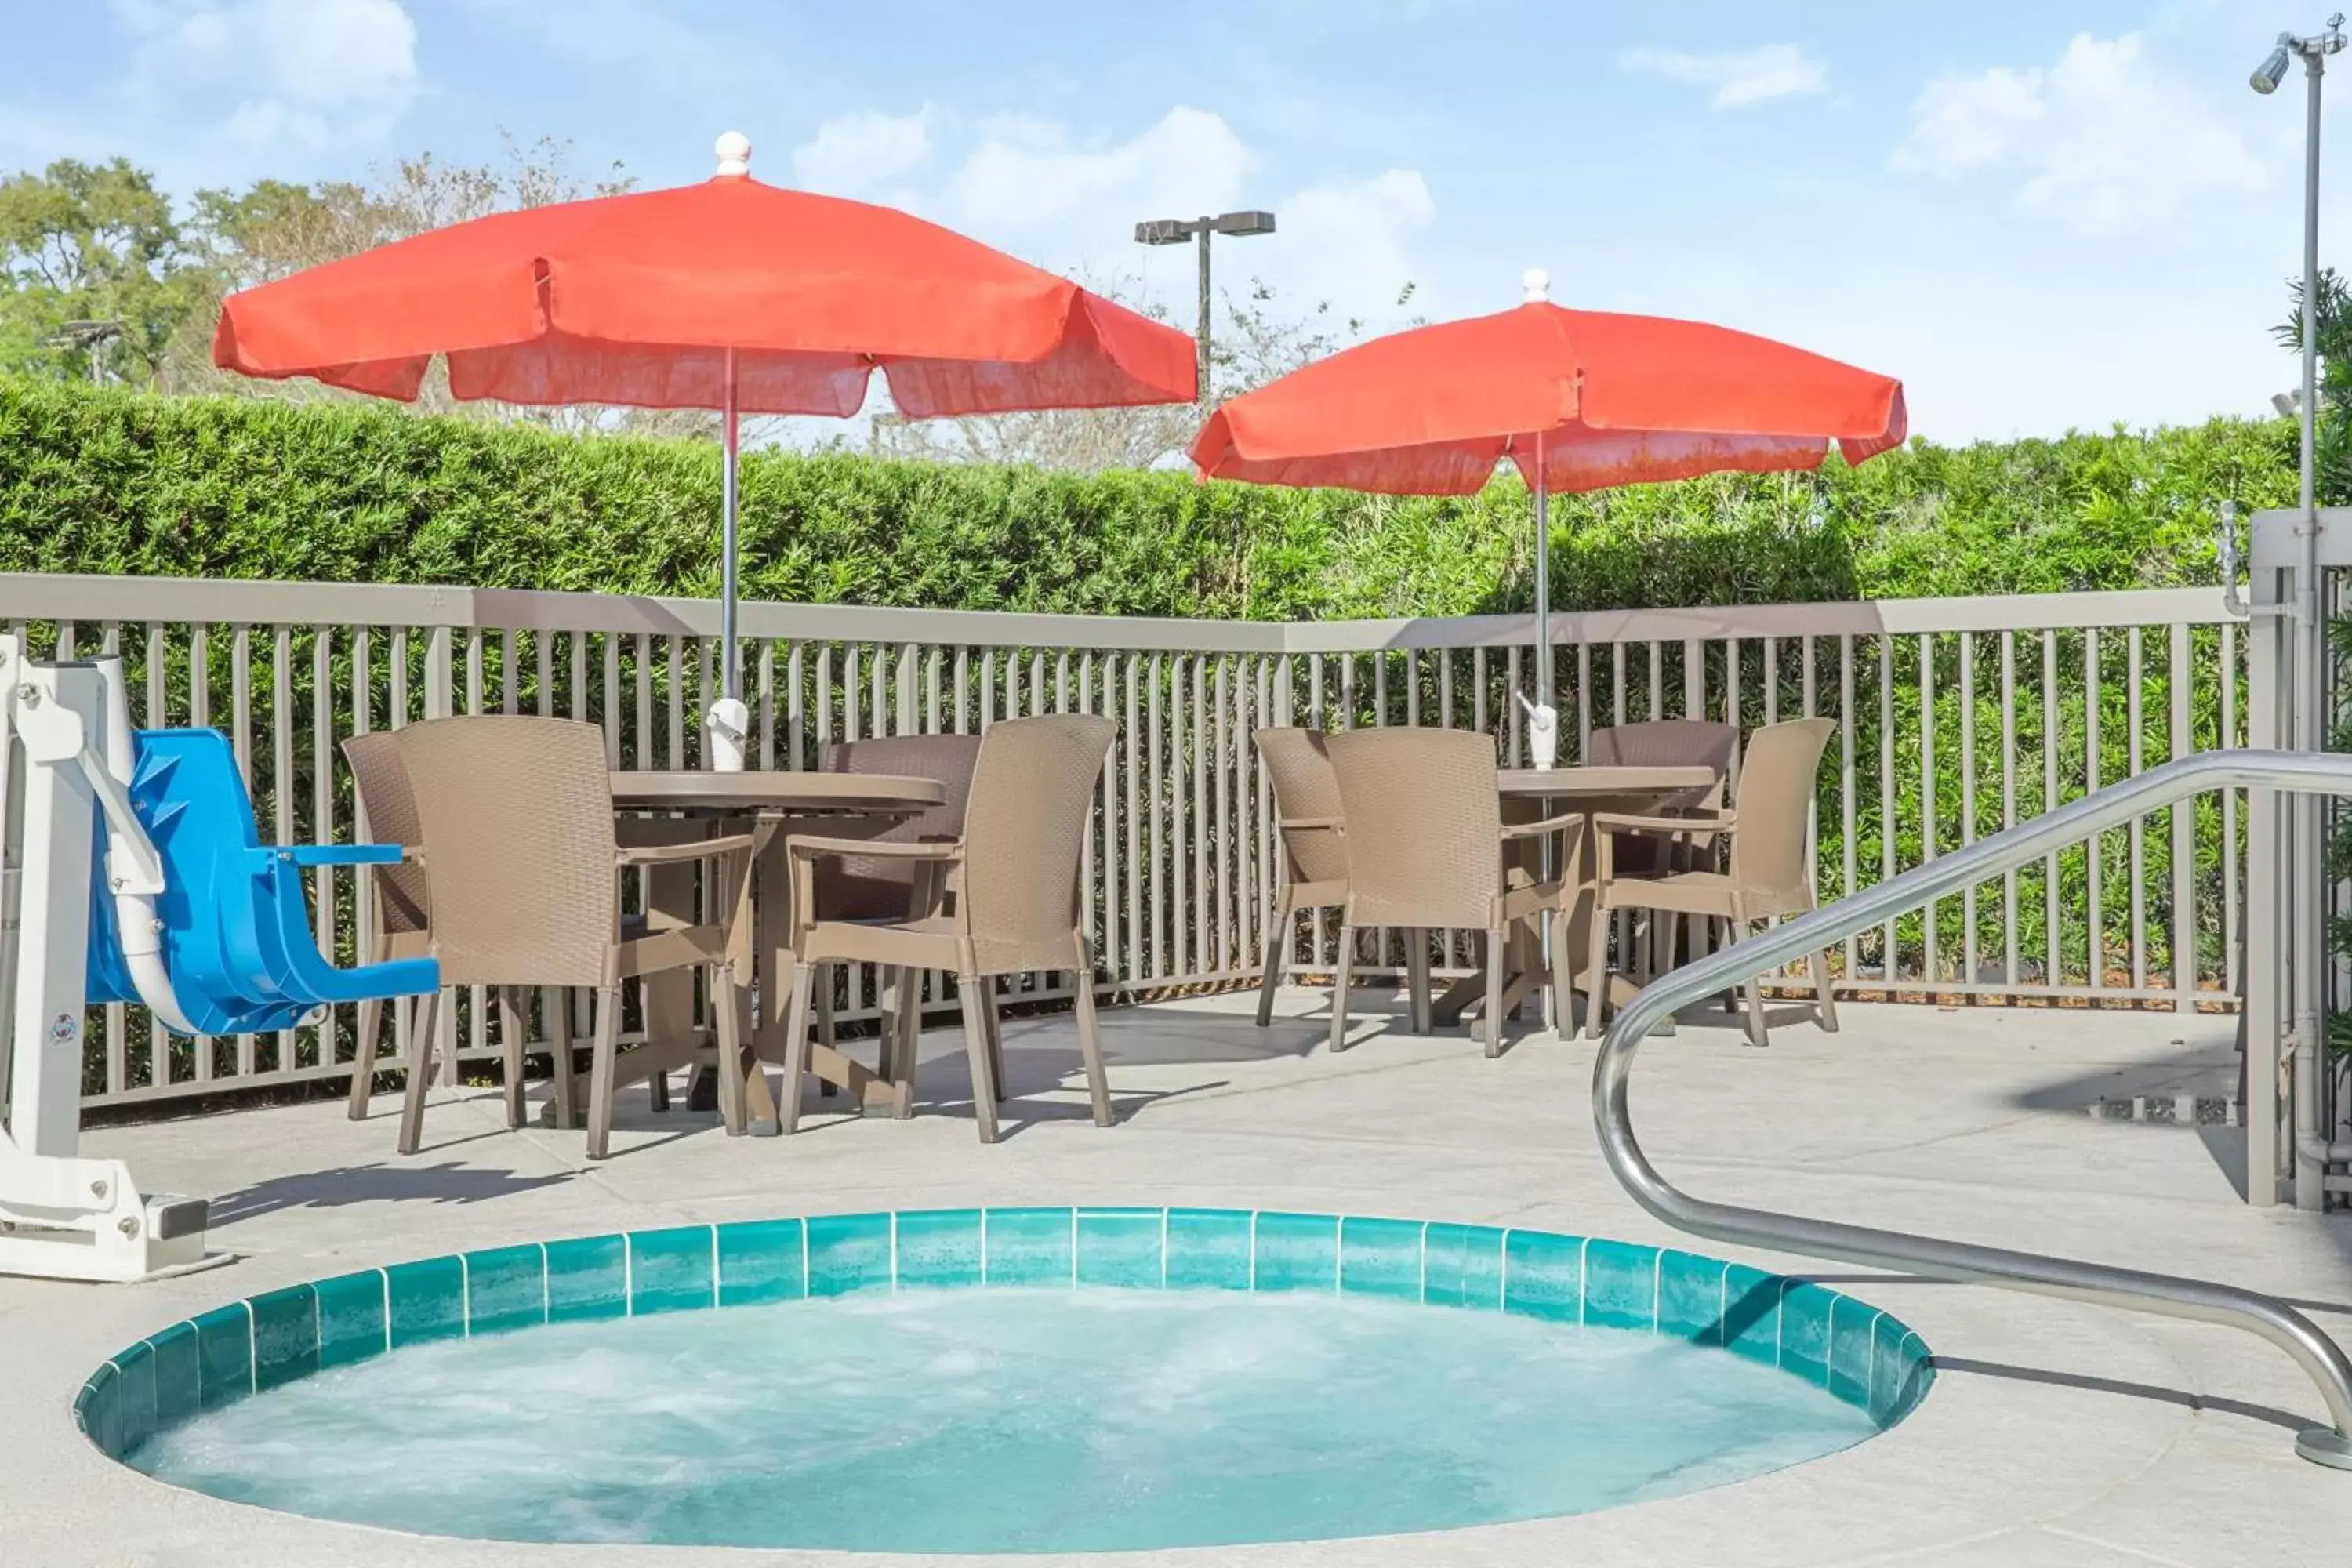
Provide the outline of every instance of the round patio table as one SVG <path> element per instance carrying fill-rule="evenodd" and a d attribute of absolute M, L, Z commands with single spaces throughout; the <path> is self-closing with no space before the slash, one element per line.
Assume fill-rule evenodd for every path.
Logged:
<path fill-rule="evenodd" d="M 1595 765 L 1590 766 L 1497 770 L 1497 787 L 1507 818 L 1583 813 L 1586 824 L 1567 847 L 1566 875 L 1576 878 L 1593 854 L 1590 816 L 1601 813 L 1643 814 L 1677 795 L 1707 788 L 1717 782 L 1717 772 L 1705 765 Z M 1541 942 L 1515 932 L 1508 952 L 1503 1005 L 1506 1016 L 1551 979 Z M 1449 1025 L 1458 1023 L 1465 1008 L 1483 1002 L 1484 978 L 1475 973 L 1455 982 L 1431 1007 L 1434 1021 Z M 1580 897 L 1569 932 L 1570 952 L 1586 953 L 1590 900 Z M 1631 996 L 1634 987 L 1621 975 L 1611 982 L 1610 1000 L 1612 1005 Z M 1591 993 L 1591 978 L 1580 974 L 1570 977 L 1570 989 Z M 1548 1020 L 1567 1033 L 1568 1020 L 1554 1017 Z"/>
<path fill-rule="evenodd" d="M 735 957 L 745 999 L 756 974 L 761 1000 L 760 1024 L 739 1034 L 752 1048 L 745 1100 L 749 1129 L 755 1133 L 772 1133 L 780 1123 L 760 1062 L 784 1060 L 783 1029 L 796 960 L 789 946 L 791 901 L 785 827 L 797 821 L 822 820 L 828 837 L 870 837 L 946 798 L 944 784 L 935 780 L 900 775 L 771 770 L 730 773 L 698 770 L 614 771 L 610 787 L 615 811 L 667 814 L 693 820 L 688 831 L 698 837 L 719 823 L 747 823 L 754 838 L 752 931 L 737 932 Z M 695 923 L 697 868 L 691 864 L 647 869 L 646 912 L 650 929 Z M 647 984 L 646 1024 L 649 1041 L 689 1041 L 695 1037 L 690 979 L 681 976 L 657 979 Z M 890 1088 L 864 1064 L 820 1044 L 811 1049 L 811 1071 L 824 1081 L 866 1099 L 869 1082 Z M 628 830 L 635 840 L 664 837 L 659 820 L 635 820 Z M 698 1084 L 688 1102 L 700 1107 L 704 1097 Z"/>

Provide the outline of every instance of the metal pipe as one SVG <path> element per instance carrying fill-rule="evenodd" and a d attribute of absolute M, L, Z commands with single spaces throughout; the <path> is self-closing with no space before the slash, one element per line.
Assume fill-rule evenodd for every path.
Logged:
<path fill-rule="evenodd" d="M 2302 384 L 2300 416 L 2299 505 L 2302 510 L 2296 584 L 2297 629 L 2292 738 L 2297 750 L 2316 752 L 2322 746 L 2325 694 L 2325 630 L 2320 618 L 2318 520 L 2315 495 L 2315 423 L 2317 395 L 2319 162 L 2324 48 L 2301 48 L 2307 83 L 2301 336 Z M 2317 1210 L 2325 1206 L 2325 1165 L 2307 1153 L 2327 1124 L 2322 1038 L 2326 978 L 2324 935 L 2326 897 L 2324 826 L 2319 800 L 2306 795 L 2292 803 L 2288 870 L 2294 921 L 2292 1009 L 2295 1201 L 2299 1208 Z"/>
<path fill-rule="evenodd" d="M 725 351 L 722 415 L 723 423 L 721 637 L 721 685 L 723 697 L 731 700 L 740 697 L 740 663 L 737 637 L 738 597 L 739 419 L 736 351 L 730 347 Z"/>
<path fill-rule="evenodd" d="M 1196 330 L 1198 361 L 1196 395 L 1198 406 L 1204 414 L 1213 406 L 1212 374 L 1212 238 L 1215 220 L 1204 215 L 1197 222 L 1197 309 Z"/>
<path fill-rule="evenodd" d="M 1627 1087 L 1643 1037 L 1680 1006 L 1715 994 L 1918 907 L 2037 859 L 2048 851 L 2207 791 L 2242 787 L 2314 795 L 2352 795 L 2352 755 L 2270 751 L 2220 751 L 2168 762 L 1675 970 L 1642 990 L 1618 1012 L 1594 1063 L 1593 1110 L 1603 1158 L 1622 1186 L 1648 1213 L 1671 1226 L 1712 1238 L 2240 1328 L 2265 1339 L 2293 1358 L 2317 1388 L 2333 1426 L 2301 1432 L 2295 1448 L 2305 1459 L 2352 1470 L 2352 1359 L 2306 1317 L 2277 1300 L 2237 1287 L 1730 1205 L 1692 1197 L 1669 1184 L 1643 1153 L 1630 1121 Z"/>
<path fill-rule="evenodd" d="M 1536 668 L 1537 702 L 1543 707 L 1556 707 L 1553 670 L 1553 650 L 1549 628 L 1549 536 L 1547 450 L 1546 436 L 1539 431 L 1535 437 L 1536 480 L 1534 485 L 1535 547 L 1534 551 Z"/>

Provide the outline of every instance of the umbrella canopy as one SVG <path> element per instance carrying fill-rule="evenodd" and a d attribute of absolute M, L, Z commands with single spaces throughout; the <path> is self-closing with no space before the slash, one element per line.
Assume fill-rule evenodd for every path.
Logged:
<path fill-rule="evenodd" d="M 445 355 L 453 396 L 539 405 L 582 404 L 719 410 L 724 417 L 721 697 L 709 718 L 714 765 L 740 769 L 747 713 L 739 699 L 736 519 L 740 414 L 854 416 L 879 370 L 898 412 L 912 418 L 1192 401 L 1197 392 L 1193 338 L 978 242 L 895 209 L 763 184 L 749 177 L 750 142 L 733 132 L 718 139 L 719 173 L 701 184 L 500 213 L 404 239 L 233 295 L 224 301 L 213 342 L 215 364 L 253 377 L 308 377 L 352 391 L 413 401 L 436 354 Z"/>
<path fill-rule="evenodd" d="M 1539 763 L 1548 763 L 1550 687 L 1547 495 L 1727 471 L 1765 472 L 1819 467 L 1833 445 L 1853 464 L 1902 444 L 1907 425 L 1900 382 L 1752 334 L 1682 320 L 1563 309 L 1549 302 L 1545 275 L 1528 272 L 1521 306 L 1496 314 L 1409 330 L 1333 354 L 1218 407 L 1195 438 L 1190 454 L 1203 477 L 1402 494 L 1469 495 L 1483 487 L 1504 459 L 1516 464 L 1536 495 L 1538 703 L 1528 712 Z"/>
<path fill-rule="evenodd" d="M 896 209 L 764 184 L 748 177 L 748 142 L 720 140 L 721 173 L 700 184 L 500 213 L 402 240 L 230 296 L 222 307 L 213 347 L 215 364 L 259 378 L 305 376 L 356 392 L 414 400 L 434 354 L 446 354 L 452 395 L 537 405 L 588 404 L 722 409 L 731 350 L 737 409 L 757 414 L 853 416 L 878 368 L 900 413 L 914 417 L 1190 401 L 1196 390 L 1192 337 L 969 238 Z"/>
<path fill-rule="evenodd" d="M 1400 494 L 1472 494 L 1503 459 L 1513 460 L 1529 484 L 1566 493 L 1727 470 L 1762 472 L 1819 466 L 1832 444 L 1853 464 L 1902 443 L 1906 428 L 1900 382 L 1767 339 L 1701 322 L 1565 309 L 1549 302 L 1540 275 L 1530 275 L 1528 301 L 1513 310 L 1402 331 L 1336 353 L 1219 407 L 1195 439 L 1191 453 L 1203 476 Z"/>

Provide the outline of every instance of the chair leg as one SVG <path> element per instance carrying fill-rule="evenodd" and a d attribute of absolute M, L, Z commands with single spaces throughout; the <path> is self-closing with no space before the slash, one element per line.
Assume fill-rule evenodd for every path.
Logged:
<path fill-rule="evenodd" d="M 959 975 L 959 989 L 975 1117 L 981 1142 L 992 1144 L 997 1138 L 996 1101 L 1000 1091 L 993 1079 L 987 1039 L 986 1009 L 993 1005 L 987 988 L 990 983 L 981 975 Z"/>
<path fill-rule="evenodd" d="M 813 994 L 820 985 L 829 985 L 830 975 L 822 973 L 815 963 L 798 963 L 785 1026 L 786 1057 L 779 1102 L 779 1131 L 787 1137 L 797 1131 L 803 1089 L 809 1061 L 809 1033 Z"/>
<path fill-rule="evenodd" d="M 1336 1054 L 1347 1049 L 1348 1016 L 1351 973 L 1355 942 L 1355 928 L 1343 923 L 1339 931 L 1331 1003 L 1331 1019 L 1328 1042 L 1329 1052 Z"/>
<path fill-rule="evenodd" d="M 553 1121 L 558 1130 L 571 1130 L 578 1125 L 575 1058 L 572 1034 L 567 1026 L 553 1053 Z M 614 1016 L 613 1026 L 617 1032 L 620 992 L 616 986 L 593 992 L 591 1033 L 602 1029 L 608 1010 Z"/>
<path fill-rule="evenodd" d="M 1274 1000 L 1285 969 L 1292 933 L 1292 911 L 1287 897 L 1278 899 L 1268 924 L 1264 951 L 1264 970 L 1255 1018 L 1256 1026 L 1263 1028 L 1270 1026 Z"/>
<path fill-rule="evenodd" d="M 1824 1032 L 1836 1032 L 1839 1027 L 1828 953 L 1825 950 L 1811 954 L 1810 962 L 1817 999 L 1817 1013 L 1820 1026 Z"/>
<path fill-rule="evenodd" d="M 887 1075 L 893 1085 L 893 1116 L 898 1120 L 910 1118 L 913 1111 L 915 1079 L 919 1047 L 921 972 L 908 967 L 897 970 L 895 1000 L 889 1024 L 889 1037 L 885 1042 Z"/>
<path fill-rule="evenodd" d="M 1601 1033 L 1604 1007 L 1610 985 L 1610 976 L 1607 965 L 1607 946 L 1612 920 L 1611 913 L 1597 899 L 1589 922 L 1590 937 L 1587 1001 L 1584 1015 L 1584 1033 L 1588 1037 L 1598 1038 Z"/>
<path fill-rule="evenodd" d="M 1502 1054 L 1503 1001 L 1507 960 L 1508 934 L 1507 928 L 1496 928 L 1486 932 L 1486 995 L 1482 1022 L 1485 1033 L 1485 1055 L 1491 1059 Z"/>
<path fill-rule="evenodd" d="M 992 1084 L 995 1101 L 1001 1105 L 1009 1096 L 1003 1057 L 1002 1021 L 993 976 L 981 977 L 980 1012 L 982 1020 Z"/>
<path fill-rule="evenodd" d="M 411 1052 L 396 1147 L 401 1155 L 414 1155 L 420 1145 L 422 1118 L 433 1072 L 433 1046 L 437 1031 L 436 1013 L 440 1003 L 440 993 L 427 993 L 415 1011 L 415 1024 L 411 1036 Z"/>
<path fill-rule="evenodd" d="M 519 1129 L 524 1125 L 524 1086 L 528 1011 L 520 987 L 500 987 L 498 995 L 503 1068 L 502 1093 L 509 1129 Z"/>
<path fill-rule="evenodd" d="M 590 1160 L 603 1160 L 608 1155 L 613 1110 L 620 1008 L 617 985 L 599 988 L 592 1059 L 585 1152 Z"/>
<path fill-rule="evenodd" d="M 1710 917 L 1709 923 L 1710 952 L 1726 949 L 1734 944 L 1738 935 L 1731 920 L 1721 917 Z M 1738 1006 L 1738 994 L 1736 988 L 1727 988 L 1719 996 L 1722 1010 L 1727 1014 L 1737 1013 Z"/>
<path fill-rule="evenodd" d="M 822 988 L 814 999 L 819 1041 L 830 1049 L 836 1047 L 835 1006 L 831 985 L 831 975 L 823 976 Z M 819 1089 L 821 1097 L 831 1098 L 836 1093 L 836 1086 L 829 1079 L 820 1081 Z"/>
<path fill-rule="evenodd" d="M 742 1136 L 747 1129 L 746 1099 L 746 1069 L 739 1030 L 740 1018 L 732 963 L 713 964 L 709 990 L 718 1058 L 718 1098 L 722 1124 L 728 1136 Z"/>
<path fill-rule="evenodd" d="M 384 1005 L 382 998 L 369 998 L 358 1003 L 356 1048 L 347 1105 L 349 1120 L 364 1121 L 368 1113 L 378 1047 L 377 1043 Z M 395 1019 L 399 1015 L 401 1004 L 396 998 L 393 1004 Z"/>
<path fill-rule="evenodd" d="M 1073 973 L 1077 1031 L 1095 1125 L 1108 1128 L 1114 1123 L 1101 1044 L 1094 990 L 1094 977 L 1091 958 L 1082 942 L 1079 952 L 1081 968 Z"/>
<path fill-rule="evenodd" d="M 1550 951 L 1546 956 L 1553 977 L 1553 1020 L 1556 1036 L 1563 1041 L 1576 1037 L 1573 983 L 1574 978 L 1568 910 L 1551 911 L 1548 923 Z"/>
<path fill-rule="evenodd" d="M 1429 1035 L 1433 1029 L 1427 930 L 1409 927 L 1402 933 L 1406 945 L 1407 975 L 1410 1025 L 1412 1032 L 1417 1035 Z"/>

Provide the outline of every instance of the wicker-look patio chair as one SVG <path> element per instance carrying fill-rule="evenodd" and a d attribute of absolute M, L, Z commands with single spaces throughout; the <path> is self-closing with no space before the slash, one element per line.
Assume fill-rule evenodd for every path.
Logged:
<path fill-rule="evenodd" d="M 1586 762 L 1598 766 L 1706 766 L 1716 774 L 1713 784 L 1660 799 L 1649 815 L 1664 816 L 1711 816 L 1723 809 L 1741 734 L 1733 724 L 1688 719 L 1642 721 L 1592 731 L 1586 748 Z M 1614 834 L 1612 848 L 1617 875 L 1654 875 L 1671 869 L 1703 869 L 1715 868 L 1721 847 L 1712 833 L 1696 824 L 1697 831 L 1676 837 L 1627 833 Z M 1642 981 L 1659 969 L 1662 955 L 1672 952 L 1674 915 L 1662 921 L 1654 916 L 1643 923 L 1638 949 Z M 1622 934 L 1633 941 L 1631 929 Z"/>
<path fill-rule="evenodd" d="M 1753 921 L 1810 911 L 1815 905 L 1806 833 L 1819 764 L 1834 721 L 1817 718 L 1770 725 L 1755 731 L 1748 742 L 1732 808 L 1707 817 L 1601 814 L 1596 816 L 1595 917 L 1591 929 L 1591 965 L 1596 980 L 1585 1020 L 1587 1034 L 1599 1034 L 1609 913 L 1625 908 L 1706 919 L 1738 941 Z M 1615 863 L 1614 846 L 1623 835 L 1646 835 L 1670 840 L 1690 836 L 1695 820 L 1704 820 L 1707 831 L 1730 840 L 1727 870 L 1667 868 L 1646 876 L 1627 875 Z M 1826 952 L 1816 952 L 1810 959 L 1820 1022 L 1826 1031 L 1838 1027 Z M 1759 978 L 1745 984 L 1747 1037 L 1758 1047 L 1769 1044 Z"/>
<path fill-rule="evenodd" d="M 1512 925 L 1537 922 L 1547 910 L 1563 917 L 1551 922 L 1554 973 L 1569 974 L 1566 932 L 1579 889 L 1566 877 L 1538 882 L 1517 864 L 1520 843 L 1582 826 L 1582 813 L 1504 826 L 1493 742 L 1480 732 L 1398 726 L 1329 736 L 1327 748 L 1336 773 L 1348 858 L 1348 889 L 1334 982 L 1330 1049 L 1344 1050 L 1355 932 L 1368 927 L 1404 928 L 1415 1028 L 1427 1026 L 1429 935 L 1431 929 L 1470 929 L 1485 932 L 1486 997 L 1483 1016 L 1486 1055 L 1500 1055 L 1508 936 Z"/>
<path fill-rule="evenodd" d="M 428 954 L 428 903 L 425 874 L 418 858 L 422 839 L 414 796 L 399 756 L 397 732 L 383 731 L 350 737 L 341 747 L 353 778 L 362 824 L 370 842 L 398 845 L 413 853 L 400 863 L 372 868 L 372 899 L 362 901 L 369 917 L 360 936 L 365 963 Z M 347 1105 L 351 1120 L 364 1121 L 370 1105 L 384 1004 L 380 998 L 358 1003 L 356 1052 Z M 398 1023 L 413 1022 L 417 1010 L 396 998 L 393 1004 Z"/>
<path fill-rule="evenodd" d="M 789 840 L 794 900 L 793 945 L 799 965 L 786 1029 L 787 1059 L 781 1110 L 782 1131 L 795 1131 L 808 1058 L 809 1015 L 823 963 L 867 963 L 908 972 L 937 971 L 958 976 L 976 1121 L 983 1142 L 995 1140 L 1001 1085 L 993 978 L 1002 974 L 1056 971 L 1072 974 L 1080 1046 L 1094 1120 L 1107 1127 L 1112 1119 L 1096 1016 L 1092 959 L 1079 922 L 1078 874 L 1093 796 L 1117 729 L 1113 721 L 1095 715 L 1055 715 L 998 721 L 987 731 L 973 767 L 962 835 L 952 840 L 882 842 L 793 835 Z M 915 910 L 904 919 L 859 921 L 821 918 L 815 869 L 825 858 L 896 858 L 917 868 Z"/>
<path fill-rule="evenodd" d="M 962 836 L 971 779 L 982 742 L 979 735 L 942 734 L 887 737 L 833 743 L 823 752 L 822 768 L 829 773 L 892 774 L 937 780 L 946 792 L 942 803 L 897 823 L 874 837 L 874 842 L 895 843 L 951 840 Z M 824 921 L 902 921 L 913 917 L 919 861 L 869 854 L 824 858 L 814 862 L 816 918 Z M 919 1029 L 920 975 L 888 970 L 887 1014 L 892 1026 L 883 1036 L 880 1074 L 902 1085 L 901 1108 L 909 1104 Z M 835 1044 L 833 996 L 828 984 L 814 998 L 819 1039 L 829 1047 Z"/>
<path fill-rule="evenodd" d="M 730 1131 L 743 1131 L 745 1075 L 740 1048 L 736 937 L 746 926 L 752 836 L 741 835 L 640 847 L 617 847 L 604 734 L 592 724 L 542 718 L 481 716 L 431 721 L 395 732 L 420 821 L 431 912 L 428 950 L 439 962 L 445 984 L 499 986 L 508 1124 L 523 1122 L 524 986 L 588 987 L 595 995 L 586 1152 L 593 1160 L 607 1155 L 615 1087 L 680 1064 L 671 1041 L 652 1041 L 623 1056 L 618 1049 L 621 982 L 684 968 L 708 969 L 722 1118 Z M 700 861 L 724 876 L 727 899 L 716 922 L 623 933 L 620 878 L 627 868 Z M 416 1029 L 397 1147 L 404 1154 L 416 1152 L 432 1065 L 435 1001 L 428 998 Z M 572 1096 L 571 1051 L 554 1051 L 558 1124 L 568 1122 Z"/>
<path fill-rule="evenodd" d="M 1348 894 L 1348 860 L 1339 790 L 1324 731 L 1297 727 L 1269 727 L 1257 730 L 1253 737 L 1270 780 L 1280 826 L 1280 845 L 1275 893 L 1265 934 L 1263 977 L 1255 1018 L 1260 1028 L 1270 1025 L 1273 1001 L 1289 958 L 1295 916 L 1299 910 L 1345 906 Z"/>

